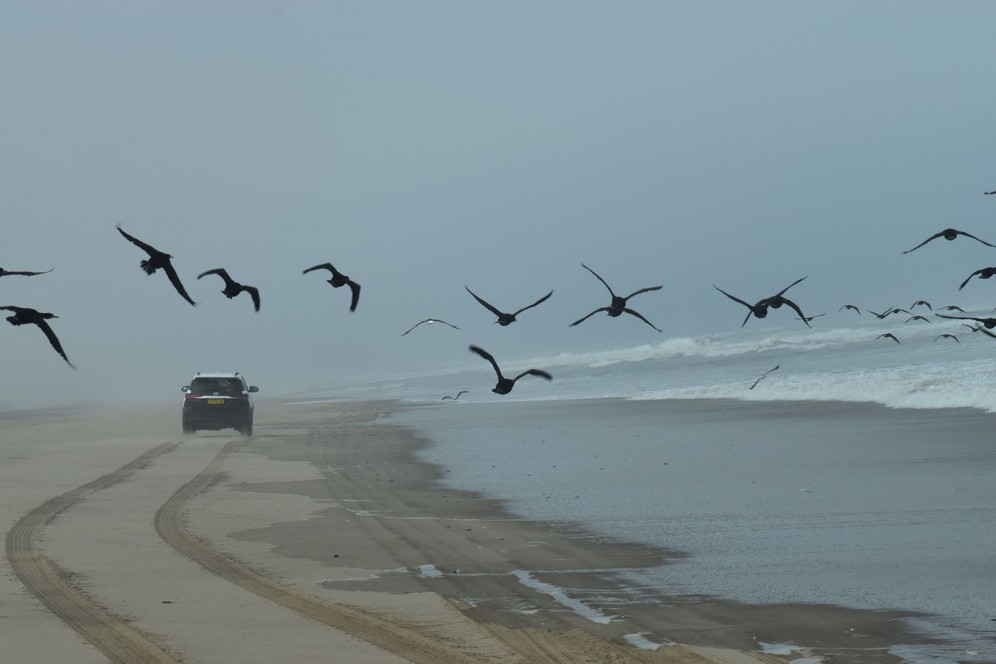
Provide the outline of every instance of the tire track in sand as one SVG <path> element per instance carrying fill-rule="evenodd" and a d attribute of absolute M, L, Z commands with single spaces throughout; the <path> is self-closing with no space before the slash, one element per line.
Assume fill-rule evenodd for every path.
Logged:
<path fill-rule="evenodd" d="M 72 586 L 65 573 L 43 555 L 40 548 L 40 540 L 45 527 L 66 510 L 96 492 L 109 487 L 125 479 L 160 455 L 173 451 L 180 443 L 171 442 L 159 445 L 115 471 L 47 501 L 29 512 L 15 523 L 6 535 L 6 556 L 15 574 L 30 593 L 34 595 L 51 611 L 116 664 L 133 664 L 137 662 L 160 664 L 177 664 L 181 660 L 162 649 L 147 636 L 108 612 Z"/>
<path fill-rule="evenodd" d="M 155 527 L 161 538 L 179 552 L 212 573 L 261 597 L 293 610 L 306 617 L 339 630 L 417 664 L 477 664 L 478 660 L 442 644 L 438 639 L 421 634 L 415 630 L 354 606 L 343 604 L 332 604 L 281 585 L 254 571 L 222 552 L 214 549 L 187 529 L 185 517 L 187 502 L 197 495 L 208 490 L 221 479 L 224 459 L 244 441 L 237 439 L 227 444 L 197 476 L 179 489 L 160 507 L 155 516 Z"/>

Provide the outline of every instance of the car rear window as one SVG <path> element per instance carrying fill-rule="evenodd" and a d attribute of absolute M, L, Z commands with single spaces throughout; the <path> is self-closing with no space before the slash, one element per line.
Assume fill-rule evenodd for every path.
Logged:
<path fill-rule="evenodd" d="M 242 381 L 238 378 L 216 377 L 198 377 L 193 380 L 190 386 L 190 391 L 195 394 L 216 394 L 230 396 L 240 395 L 244 392 Z"/>

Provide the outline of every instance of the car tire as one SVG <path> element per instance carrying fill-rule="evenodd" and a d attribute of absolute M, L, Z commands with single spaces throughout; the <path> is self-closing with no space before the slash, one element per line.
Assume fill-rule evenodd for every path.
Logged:
<path fill-rule="evenodd" d="M 196 432 L 196 427 L 190 424 L 185 420 L 182 423 L 182 430 L 184 434 L 192 434 Z"/>
<path fill-rule="evenodd" d="M 251 418 L 243 429 L 241 429 L 242 434 L 246 437 L 251 437 L 253 434 L 253 422 Z"/>

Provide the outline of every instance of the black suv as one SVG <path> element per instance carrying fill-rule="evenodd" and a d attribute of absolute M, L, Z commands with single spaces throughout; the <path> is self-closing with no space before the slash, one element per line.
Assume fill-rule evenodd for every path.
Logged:
<path fill-rule="evenodd" d="M 254 400 L 252 394 L 258 392 L 258 387 L 248 385 L 239 372 L 200 372 L 192 379 L 190 384 L 181 388 L 185 395 L 182 412 L 182 427 L 184 433 L 193 433 L 200 429 L 218 430 L 232 427 L 246 436 L 251 436 L 253 431 Z"/>

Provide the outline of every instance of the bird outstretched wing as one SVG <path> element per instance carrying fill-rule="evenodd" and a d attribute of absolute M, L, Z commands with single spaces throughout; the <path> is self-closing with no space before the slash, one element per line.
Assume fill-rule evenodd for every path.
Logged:
<path fill-rule="evenodd" d="M 612 297 L 617 297 L 613 291 L 609 285 L 605 281 L 605 280 L 596 273 L 589 267 L 582 263 L 582 266 L 594 275 L 609 291 Z"/>
<path fill-rule="evenodd" d="M 54 332 L 45 320 L 39 320 L 35 323 L 43 332 L 52 346 L 71 368 L 76 369 L 77 367 L 71 363 L 63 349 L 61 344 Z"/>
<path fill-rule="evenodd" d="M 221 268 L 214 269 L 208 270 L 198 275 L 197 279 L 201 279 L 203 277 L 208 275 L 215 274 L 221 277 L 225 281 L 226 285 L 232 283 L 232 280 L 225 269 Z"/>
<path fill-rule="evenodd" d="M 249 293 L 254 305 L 254 310 L 259 313 L 260 310 L 260 297 L 259 292 L 257 288 L 252 286 L 243 286 L 243 290 L 247 291 Z"/>
<path fill-rule="evenodd" d="M 303 274 L 305 274 L 315 270 L 322 269 L 327 270 L 332 273 L 333 277 L 338 276 L 342 276 L 331 263 L 323 263 L 303 270 Z"/>
<path fill-rule="evenodd" d="M 971 273 L 959 286 L 959 290 L 963 289 L 971 279 L 973 277 L 982 273 L 986 268 L 982 268 Z"/>
<path fill-rule="evenodd" d="M 503 377 L 503 376 L 499 367 L 493 356 L 482 348 L 473 345 L 469 346 L 469 350 L 477 354 L 491 363 L 500 381 Z"/>
<path fill-rule="evenodd" d="M 981 239 L 969 233 L 962 231 L 957 231 L 958 234 L 966 236 L 976 240 L 977 241 L 988 246 L 992 247 L 996 246 Z"/>
<path fill-rule="evenodd" d="M 167 276 L 174 287 L 181 296 L 192 305 L 196 306 L 197 303 L 192 300 L 186 291 L 179 278 L 171 262 L 167 261 L 164 267 Z"/>
<path fill-rule="evenodd" d="M 720 288 L 714 284 L 714 288 L 726 296 L 730 299 L 743 305 L 752 310 L 753 310 L 753 306 L 745 301 L 730 294 Z"/>
<path fill-rule="evenodd" d="M 752 390 L 766 377 L 775 370 L 779 369 L 780 365 L 776 365 L 775 367 L 766 371 L 754 381 L 754 383 L 747 389 Z"/>
<path fill-rule="evenodd" d="M 359 284 L 351 280 L 348 280 L 347 283 L 351 291 L 351 303 L 349 308 L 350 312 L 354 312 L 358 304 L 360 293 L 361 288 Z"/>
<path fill-rule="evenodd" d="M 526 310 L 536 306 L 540 304 L 550 298 L 553 293 L 553 289 L 550 292 L 535 302 L 520 309 L 515 312 L 511 315 L 516 316 Z"/>
<path fill-rule="evenodd" d="M 568 326 L 575 326 L 597 313 L 604 311 L 609 311 L 609 307 L 602 307 L 597 309 L 596 309 L 590 313 L 583 317 L 573 322 Z"/>
<path fill-rule="evenodd" d="M 786 304 L 792 308 L 806 324 L 808 327 L 812 327 L 807 317 L 803 313 L 798 305 L 792 301 L 787 298 L 782 297 L 781 300 Z"/>
<path fill-rule="evenodd" d="M 10 271 L 0 268 L 0 277 L 5 276 L 35 276 L 48 273 L 52 271 L 51 269 L 46 271 Z"/>
<path fill-rule="evenodd" d="M 116 227 L 120 234 L 125 237 L 128 241 L 142 249 L 151 256 L 162 253 L 150 245 L 141 241 L 124 231 L 119 223 Z"/>
<path fill-rule="evenodd" d="M 923 246 L 933 240 L 943 236 L 945 231 L 941 231 L 931 236 L 916 246 L 909 250 L 904 251 L 903 254 L 907 254 Z"/>
<path fill-rule="evenodd" d="M 553 379 L 552 375 L 544 371 L 536 369 L 530 369 L 523 372 L 516 376 L 513 380 L 514 382 L 526 375 L 531 375 L 543 378 L 551 382 Z"/>
<path fill-rule="evenodd" d="M 627 300 L 639 294 L 647 292 L 656 291 L 662 289 L 664 285 L 658 285 L 658 286 L 643 288 L 637 290 L 626 296 L 624 299 Z"/>
<path fill-rule="evenodd" d="M 651 323 L 643 316 L 639 313 L 629 308 L 624 308 L 623 311 L 638 318 L 650 326 L 658 332 L 662 332 L 662 330 L 658 328 Z"/>
<path fill-rule="evenodd" d="M 477 295 L 466 286 L 465 285 L 465 289 L 482 305 L 494 314 L 499 317 L 503 315 L 503 313 L 495 307 Z"/>
<path fill-rule="evenodd" d="M 440 323 L 448 326 L 454 329 L 460 329 L 459 327 L 451 324 L 445 321 L 439 319 L 429 318 L 421 321 L 417 323 L 401 334 L 401 336 L 404 336 L 419 326 L 426 323 Z"/>

